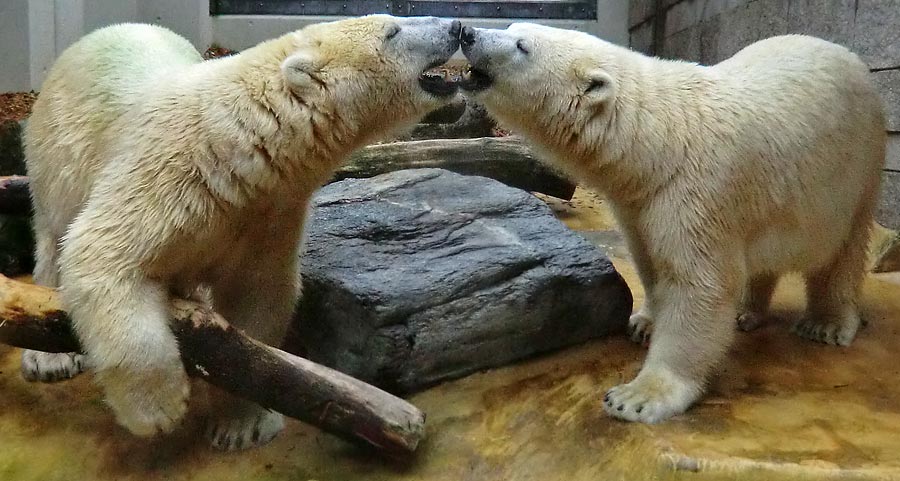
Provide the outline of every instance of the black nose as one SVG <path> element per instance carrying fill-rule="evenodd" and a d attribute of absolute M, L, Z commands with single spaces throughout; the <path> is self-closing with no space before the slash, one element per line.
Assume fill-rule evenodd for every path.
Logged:
<path fill-rule="evenodd" d="M 463 46 L 472 46 L 475 42 L 475 36 L 474 29 L 470 27 L 463 27 L 461 31 L 460 41 Z"/>
<path fill-rule="evenodd" d="M 450 31 L 450 35 L 454 38 L 458 38 L 462 29 L 461 22 L 458 20 L 453 20 L 451 24 Z"/>

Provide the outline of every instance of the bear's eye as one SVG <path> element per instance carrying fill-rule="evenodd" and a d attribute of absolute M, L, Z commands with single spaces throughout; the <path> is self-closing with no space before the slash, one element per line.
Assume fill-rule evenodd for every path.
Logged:
<path fill-rule="evenodd" d="M 530 51 L 523 40 L 518 40 L 516 44 L 517 49 L 524 54 L 529 54 Z"/>
<path fill-rule="evenodd" d="M 601 79 L 593 79 L 590 84 L 586 90 L 586 93 L 597 91 L 603 89 L 606 85 L 606 81 Z"/>
<path fill-rule="evenodd" d="M 393 25 L 395 26 L 390 27 L 385 36 L 385 40 L 390 40 L 398 35 L 401 29 L 398 25 Z"/>

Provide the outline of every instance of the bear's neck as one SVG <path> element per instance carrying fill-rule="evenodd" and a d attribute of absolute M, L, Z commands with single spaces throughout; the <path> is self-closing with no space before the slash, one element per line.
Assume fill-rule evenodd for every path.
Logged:
<path fill-rule="evenodd" d="M 626 70 L 635 73 L 622 81 L 617 94 L 612 118 L 596 153 L 594 162 L 596 187 L 621 204 L 638 206 L 654 197 L 662 190 L 691 176 L 695 159 L 685 153 L 690 152 L 692 139 L 716 134 L 713 127 L 704 121 L 704 113 L 718 101 L 714 79 L 708 68 L 685 62 L 662 60 L 635 54 Z"/>
<path fill-rule="evenodd" d="M 217 170 L 226 169 L 240 183 L 245 202 L 280 194 L 293 195 L 310 193 L 329 180 L 341 162 L 354 146 L 341 140 L 353 137 L 351 126 L 343 124 L 339 115 L 324 111 L 321 107 L 294 96 L 284 83 L 280 68 L 282 62 L 294 49 L 294 39 L 289 35 L 266 42 L 234 56 L 208 62 L 198 67 L 203 70 L 200 81 L 193 82 L 193 93 L 198 99 L 198 105 L 206 107 L 202 113 L 203 127 L 208 137 L 222 144 L 219 150 L 227 153 L 216 158 Z"/>

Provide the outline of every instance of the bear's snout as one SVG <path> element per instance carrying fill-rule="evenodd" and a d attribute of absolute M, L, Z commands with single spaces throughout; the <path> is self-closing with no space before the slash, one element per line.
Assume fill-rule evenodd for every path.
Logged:
<path fill-rule="evenodd" d="M 465 48 L 470 47 L 475 44 L 476 39 L 475 32 L 476 29 L 472 27 L 462 27 L 460 34 L 460 43 L 464 49 Z"/>
<path fill-rule="evenodd" d="M 459 42 L 463 53 L 471 65 L 470 69 L 464 77 L 461 83 L 462 88 L 470 92 L 476 92 L 484 90 L 491 86 L 493 80 L 488 72 L 488 64 L 491 58 L 490 53 L 485 51 L 483 42 L 478 42 L 478 38 L 482 30 L 472 27 L 463 27 L 460 33 Z"/>
<path fill-rule="evenodd" d="M 418 79 L 420 87 L 425 91 L 439 97 L 450 97 L 458 91 L 458 84 L 455 78 L 448 76 L 446 69 L 434 70 L 446 63 L 459 48 L 459 37 L 463 28 L 459 20 L 436 19 L 438 23 L 429 25 L 425 33 L 421 38 L 421 42 L 417 47 L 417 52 L 425 53 L 425 58 L 428 62 Z"/>
<path fill-rule="evenodd" d="M 460 20 L 452 20 L 450 28 L 450 33 L 451 37 L 455 38 L 459 38 L 463 29 Z"/>

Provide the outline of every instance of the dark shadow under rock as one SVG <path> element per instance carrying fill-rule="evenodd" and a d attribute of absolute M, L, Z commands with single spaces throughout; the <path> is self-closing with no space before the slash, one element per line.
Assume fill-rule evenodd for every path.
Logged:
<path fill-rule="evenodd" d="M 7 120 L 5 121 L 0 121 L 0 176 L 11 175 L 25 175 L 25 166 L 22 139 L 22 132 L 24 128 L 24 121 Z"/>
<path fill-rule="evenodd" d="M 33 250 L 34 242 L 29 218 L 20 216 L 12 216 L 0 215 L 0 274 L 11 277 L 30 273 L 34 267 Z"/>
<path fill-rule="evenodd" d="M 581 342 L 623 329 L 633 306 L 630 290 L 603 253 L 563 225 L 543 202 L 528 193 L 484 177 L 464 176 L 436 168 L 399 171 L 367 179 L 350 179 L 328 185 L 317 194 L 308 228 L 308 240 L 303 262 L 304 287 L 291 346 L 317 361 L 393 391 L 408 392 L 439 382 Z"/>

